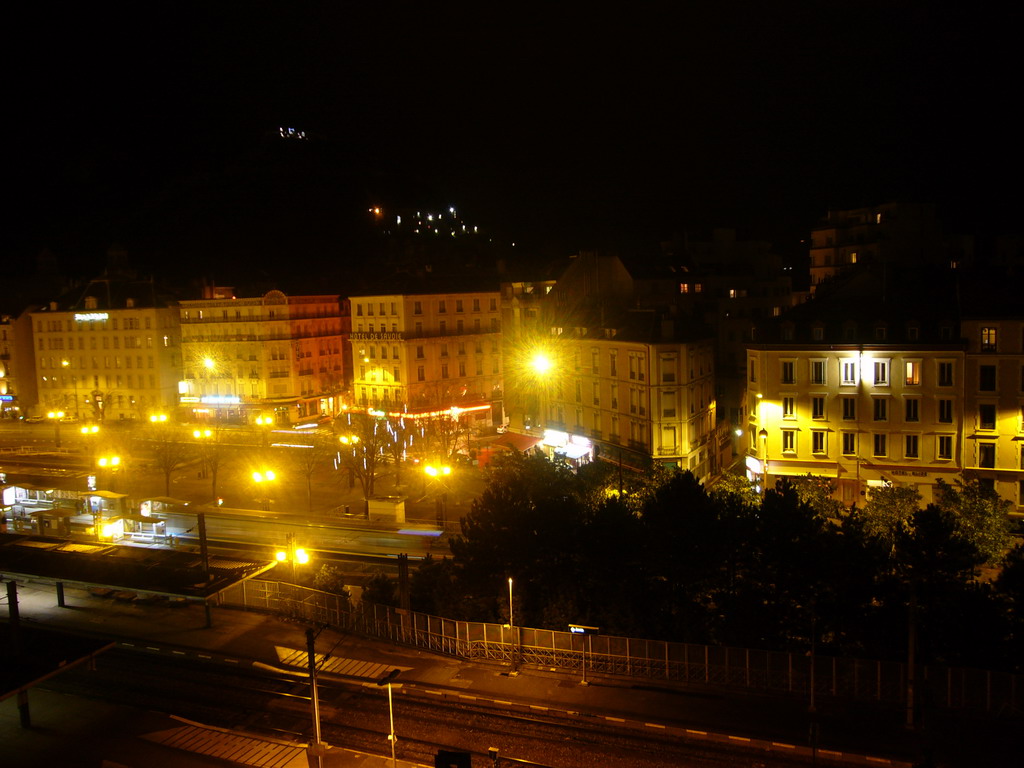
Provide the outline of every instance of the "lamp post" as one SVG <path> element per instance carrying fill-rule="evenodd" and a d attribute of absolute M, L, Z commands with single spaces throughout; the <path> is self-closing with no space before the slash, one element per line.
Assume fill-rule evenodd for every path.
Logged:
<path fill-rule="evenodd" d="M 295 568 L 296 564 L 301 565 L 307 565 L 309 562 L 309 555 L 305 549 L 296 546 L 294 533 L 288 533 L 287 538 L 286 549 L 276 551 L 275 558 L 280 563 L 288 562 L 290 565 L 291 579 L 294 584 L 296 581 L 296 572 Z"/>
<path fill-rule="evenodd" d="M 252 472 L 252 479 L 260 493 L 262 508 L 265 512 L 270 510 L 269 483 L 276 481 L 276 474 L 273 470 L 267 469 Z"/>
<path fill-rule="evenodd" d="M 444 482 L 442 478 L 449 476 L 453 470 L 450 465 L 437 465 L 431 464 L 424 467 L 424 471 L 425 475 L 440 483 Z M 436 498 L 437 512 L 437 523 L 439 527 L 444 527 L 446 522 L 447 502 L 447 486 L 442 484 L 442 493 Z"/>
<path fill-rule="evenodd" d="M 260 433 L 260 440 L 262 448 L 267 449 L 269 431 L 274 426 L 274 419 L 273 415 L 261 414 L 256 417 L 255 422 Z"/>
<path fill-rule="evenodd" d="M 394 723 L 392 691 L 392 681 L 400 674 L 400 669 L 393 669 L 377 680 L 377 685 L 382 686 L 386 684 L 388 689 L 389 716 L 390 726 L 389 740 L 391 744 L 392 762 L 392 768 L 396 768 L 396 739 Z"/>
<path fill-rule="evenodd" d="M 59 449 L 61 446 L 61 436 L 60 427 L 61 421 L 65 416 L 65 411 L 56 410 L 47 412 L 47 418 L 53 421 L 55 430 L 55 447 Z"/>
<path fill-rule="evenodd" d="M 74 397 L 74 415 L 77 420 L 79 417 L 79 409 L 77 391 L 77 375 L 72 374 L 72 378 Z M 62 367 L 66 369 L 70 367 L 71 363 L 71 359 L 62 359 L 61 363 Z"/>
<path fill-rule="evenodd" d="M 99 425 L 87 425 L 80 428 L 80 432 L 83 436 L 83 438 L 90 447 L 90 460 L 92 461 L 95 456 L 95 437 L 99 432 Z"/>
<path fill-rule="evenodd" d="M 762 499 L 765 495 L 767 490 L 768 468 L 768 464 L 767 443 L 768 433 L 765 428 L 761 428 L 758 434 L 761 444 L 761 456 L 763 464 L 762 471 L 762 476 L 761 491 Z"/>
<path fill-rule="evenodd" d="M 511 649 L 510 650 L 512 673 L 517 672 L 516 655 L 516 642 L 513 609 L 513 578 L 509 576 L 508 581 L 509 607 L 509 616 L 510 638 Z"/>

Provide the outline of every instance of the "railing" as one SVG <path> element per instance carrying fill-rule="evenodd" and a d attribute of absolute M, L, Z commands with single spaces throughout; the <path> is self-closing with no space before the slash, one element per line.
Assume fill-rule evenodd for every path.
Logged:
<path fill-rule="evenodd" d="M 274 613 L 298 620 L 330 625 L 336 628 L 466 659 L 525 664 L 568 671 L 586 670 L 591 673 L 664 681 L 669 683 L 725 686 L 808 697 L 813 683 L 815 695 L 905 705 L 907 686 L 906 667 L 904 663 L 659 641 L 600 635 L 579 638 L 568 632 L 455 620 L 365 603 L 353 609 L 342 596 L 280 582 L 249 580 L 228 589 L 220 596 L 223 603 Z M 919 695 L 926 689 L 934 706 L 1024 717 L 1024 675 L 965 668 L 918 665 L 915 677 Z"/>

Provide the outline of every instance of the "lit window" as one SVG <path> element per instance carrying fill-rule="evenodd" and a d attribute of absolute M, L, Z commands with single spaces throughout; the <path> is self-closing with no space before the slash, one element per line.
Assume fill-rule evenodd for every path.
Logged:
<path fill-rule="evenodd" d="M 920 385 L 920 361 L 905 361 L 905 385 Z"/>
<path fill-rule="evenodd" d="M 997 351 L 997 328 L 993 327 L 983 327 L 981 330 L 981 347 L 982 351 Z"/>

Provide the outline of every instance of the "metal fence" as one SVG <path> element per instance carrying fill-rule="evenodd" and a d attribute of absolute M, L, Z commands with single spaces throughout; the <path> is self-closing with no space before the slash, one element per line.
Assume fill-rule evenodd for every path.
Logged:
<path fill-rule="evenodd" d="M 348 631 L 470 660 L 487 660 L 516 665 L 528 665 L 589 674 L 610 675 L 680 684 L 724 686 L 809 697 L 812 684 L 816 695 L 897 705 L 906 703 L 907 667 L 904 663 L 683 643 L 600 635 L 580 636 L 565 632 L 478 622 L 457 621 L 365 602 L 354 608 L 338 595 L 280 582 L 248 580 L 222 593 L 221 602 Z M 1023 675 L 943 666 L 917 666 L 915 684 L 919 694 L 933 706 L 1002 715 L 1024 716 L 1022 696 Z"/>

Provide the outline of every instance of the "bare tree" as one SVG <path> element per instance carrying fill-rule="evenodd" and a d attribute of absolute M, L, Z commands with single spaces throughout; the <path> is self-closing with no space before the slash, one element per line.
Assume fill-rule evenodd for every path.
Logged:
<path fill-rule="evenodd" d="M 365 502 L 364 513 L 368 513 L 368 501 L 375 491 L 375 483 L 384 460 L 384 453 L 389 437 L 385 418 L 362 413 L 348 415 L 335 421 L 335 428 L 339 441 L 337 457 L 339 469 L 347 470 L 351 481 L 358 480 L 362 489 Z"/>
<path fill-rule="evenodd" d="M 184 433 L 178 426 L 167 423 L 157 423 L 147 428 L 143 439 L 147 442 L 156 467 L 163 472 L 165 480 L 165 495 L 170 496 L 171 475 L 191 458 L 192 446 L 184 440 Z"/>
<path fill-rule="evenodd" d="M 317 471 L 325 467 L 338 452 L 337 441 L 332 439 L 333 435 L 327 434 L 322 434 L 318 431 L 303 436 L 302 442 L 288 448 L 289 462 L 305 480 L 307 499 L 307 512 L 312 514 L 312 478 Z"/>

